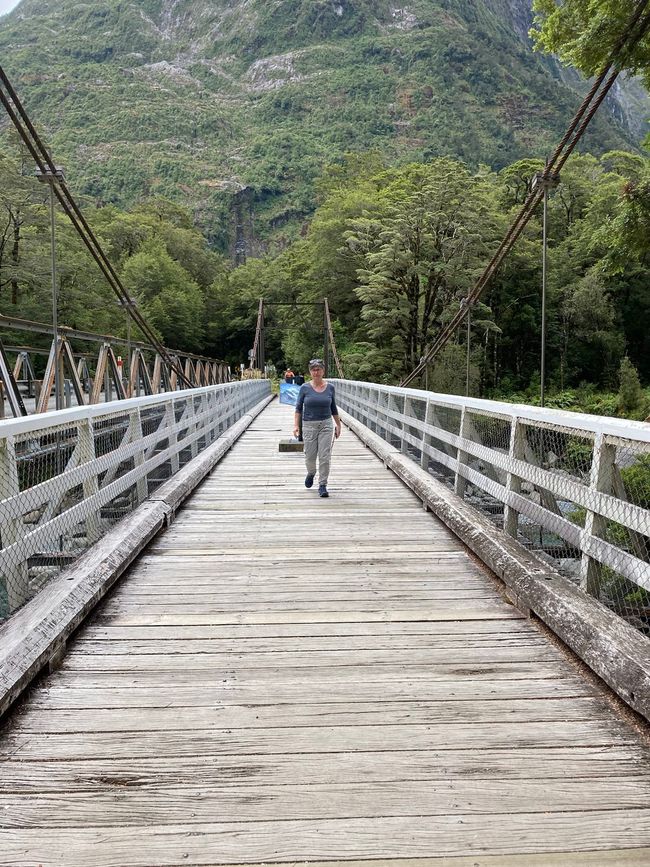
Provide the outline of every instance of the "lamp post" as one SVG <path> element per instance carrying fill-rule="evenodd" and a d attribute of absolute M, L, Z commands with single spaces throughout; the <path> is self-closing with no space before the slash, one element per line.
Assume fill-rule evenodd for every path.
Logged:
<path fill-rule="evenodd" d="M 62 408 L 63 389 L 61 380 L 60 347 L 58 325 L 58 290 L 56 250 L 55 211 L 55 194 L 54 187 L 56 183 L 65 180 L 63 171 L 60 166 L 55 166 L 55 172 L 36 170 L 37 180 L 49 185 L 50 209 L 51 246 L 52 315 L 52 322 L 54 337 L 55 409 L 58 410 Z"/>
<path fill-rule="evenodd" d="M 542 237 L 542 286 L 541 309 L 541 343 L 540 366 L 540 406 L 544 408 L 545 402 L 546 356 L 546 300 L 547 278 L 547 229 L 548 207 L 548 196 L 549 190 L 556 188 L 560 181 L 560 175 L 556 173 L 547 175 L 545 170 L 534 175 L 531 181 L 530 188 L 532 193 L 540 187 L 543 191 L 543 214 Z"/>

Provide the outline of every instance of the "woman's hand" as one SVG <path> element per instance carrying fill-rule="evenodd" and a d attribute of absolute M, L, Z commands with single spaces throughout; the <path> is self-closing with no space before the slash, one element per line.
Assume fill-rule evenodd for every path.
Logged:
<path fill-rule="evenodd" d="M 293 434 L 294 438 L 298 439 L 300 434 L 300 431 L 298 426 L 295 426 L 293 430 Z"/>
<path fill-rule="evenodd" d="M 335 425 L 335 439 L 339 438 L 341 434 L 341 426 L 340 422 Z"/>

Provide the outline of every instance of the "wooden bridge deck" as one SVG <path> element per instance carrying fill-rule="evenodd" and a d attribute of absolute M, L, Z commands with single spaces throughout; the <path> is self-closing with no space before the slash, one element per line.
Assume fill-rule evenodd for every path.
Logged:
<path fill-rule="evenodd" d="M 444 527 L 347 431 L 335 446 L 329 501 L 303 488 L 303 456 L 277 453 L 278 438 L 290 428 L 292 410 L 274 403 L 256 421 L 190 501 L 170 530 L 157 539 L 75 640 L 60 669 L 42 682 L 9 720 L 0 738 L 0 863 L 15 865 L 176 865 L 349 860 L 446 865 L 539 864 L 650 864 L 650 755 L 641 735 L 621 719 L 569 659 L 499 596 L 496 586 Z"/>

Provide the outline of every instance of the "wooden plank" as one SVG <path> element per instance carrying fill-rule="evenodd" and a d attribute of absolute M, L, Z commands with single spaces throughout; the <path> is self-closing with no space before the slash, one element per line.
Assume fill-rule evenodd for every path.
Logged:
<path fill-rule="evenodd" d="M 353 818 L 267 822 L 172 824 L 142 826 L 137 829 L 138 846 L 133 846 L 133 829 L 112 827 L 109 834 L 102 828 L 62 830 L 54 837 L 49 829 L 30 829 L 29 841 L 17 843 L 13 831 L 0 830 L 0 847 L 7 862 L 25 859 L 91 867 L 135 867 L 157 865 L 242 863 L 267 859 L 277 861 L 280 852 L 283 860 L 344 859 L 358 855 L 383 858 L 428 856 L 433 851 L 441 855 L 475 855 L 475 840 L 494 854 L 552 852 L 564 849 L 589 850 L 605 835 L 617 848 L 634 847 L 650 833 L 650 809 L 627 810 L 631 822 L 621 822 L 622 812 L 616 809 L 536 814 L 460 814 L 431 817 L 424 823 L 420 816 L 406 817 Z M 502 833 L 507 824 L 510 834 Z"/>
<path fill-rule="evenodd" d="M 648 776 L 647 760 L 636 748 L 624 745 L 611 747 L 521 748 L 517 750 L 436 750 L 422 751 L 330 753 L 247 755 L 190 756 L 181 758 L 139 757 L 136 761 L 113 758 L 99 762 L 76 760 L 22 762 L 14 758 L 5 760 L 0 778 L 0 793 L 96 792 L 104 788 L 118 795 L 128 788 L 135 787 L 163 790 L 177 786 L 196 788 L 198 783 L 211 788 L 240 785 L 245 782 L 254 788 L 261 785 L 334 784 L 369 781 L 384 782 L 411 780 L 427 781 L 452 779 L 561 780 L 582 778 L 594 780 L 614 777 L 620 779 Z M 607 838 L 599 834 L 597 838 L 601 843 Z"/>
<path fill-rule="evenodd" d="M 61 666 L 61 672 L 87 672 L 210 671 L 215 677 L 234 664 L 240 672 L 260 670 L 330 668 L 334 666 L 359 667 L 383 665 L 393 666 L 396 654 L 394 649 L 380 650 L 302 650 L 294 649 L 289 651 L 234 653 L 201 652 L 191 648 L 187 652 L 147 653 L 126 652 L 95 655 L 91 653 L 76 651 L 67 655 Z M 481 650 L 454 651 L 454 665 L 481 665 L 498 666 L 505 663 L 546 663 L 561 659 L 560 654 L 552 648 L 529 650 L 526 654 L 518 647 L 500 652 L 491 647 Z M 448 649 L 434 650 L 427 648 L 402 648 L 399 652 L 400 666 L 432 667 L 446 664 L 450 654 Z"/>
<path fill-rule="evenodd" d="M 168 686 L 138 686 L 124 682 L 119 686 L 103 677 L 101 683 L 84 681 L 84 685 L 77 679 L 52 684 L 41 690 L 30 699 L 31 706 L 45 708 L 99 708 L 215 706 L 221 704 L 317 703 L 323 700 L 323 683 L 310 679 L 274 683 L 271 696 L 267 681 L 243 682 L 231 680 L 217 684 L 206 682 L 191 686 L 172 684 Z M 495 680 L 487 678 L 474 681 L 468 676 L 453 680 L 428 681 L 409 678 L 406 674 L 400 679 L 335 682 L 327 684 L 327 699 L 333 702 L 358 699 L 372 701 L 391 701 L 419 699 L 423 701 L 464 701 L 523 698 L 542 699 L 557 697 L 569 698 L 593 695 L 594 689 L 578 678 Z"/>
<path fill-rule="evenodd" d="M 549 698 L 544 701 L 533 699 L 500 699 L 469 701 L 424 701 L 414 696 L 411 700 L 391 701 L 373 701 L 353 700 L 330 703 L 291 703 L 243 705 L 220 703 L 214 706 L 195 707 L 122 708 L 119 714 L 107 714 L 106 708 L 61 710 L 51 707 L 46 714 L 39 705 L 28 705 L 17 714 L 15 719 L 21 734 L 92 732 L 182 731 L 200 729 L 253 728 L 324 725 L 331 726 L 356 723 L 360 725 L 375 724 L 453 723 L 520 722 L 606 720 L 611 718 L 611 708 L 599 699 L 591 697 L 571 700 Z"/>
<path fill-rule="evenodd" d="M 6 828 L 49 828 L 57 834 L 61 828 L 93 827 L 165 825 L 171 815 L 186 815 L 188 828 L 195 824 L 212 822 L 217 814 L 222 822 L 284 821 L 294 819 L 334 819 L 347 816 L 354 817 L 411 816 L 414 800 L 423 819 L 459 811 L 465 814 L 492 814 L 496 802 L 501 812 L 513 814 L 524 812 L 521 805 L 526 804 L 526 812 L 543 813 L 552 805 L 554 810 L 581 811 L 588 802 L 590 810 L 609 810 L 615 803 L 618 810 L 645 808 L 650 800 L 650 779 L 650 775 L 621 779 L 513 780 L 489 779 L 343 783 L 334 785 L 254 786 L 247 784 L 217 787 L 171 787 L 163 789 L 126 786 L 118 800 L 109 786 L 100 787 L 90 799 L 85 793 L 19 794 L 3 796 L 2 826 Z"/>
<path fill-rule="evenodd" d="M 246 669 L 242 666 L 206 669 L 193 670 L 188 668 L 161 670 L 140 668 L 134 671 L 90 671 L 76 670 L 70 673 L 61 668 L 51 676 L 51 685 L 60 685 L 74 680 L 78 686 L 88 689 L 143 686 L 148 687 L 209 686 L 215 683 L 259 683 L 270 689 L 277 684 L 293 682 L 326 686 L 347 683 L 355 684 L 362 676 L 364 680 L 387 683 L 406 679 L 423 683 L 446 682 L 471 677 L 474 685 L 483 680 L 498 681 L 515 681 L 527 679 L 550 680 L 579 678 L 567 665 L 564 671 L 558 671 L 558 662 L 517 662 L 480 663 L 468 665 L 449 663 L 410 665 L 396 664 L 340 665 L 268 667 Z"/>
<path fill-rule="evenodd" d="M 104 618 L 94 619 L 84 626 L 79 636 L 84 641 L 88 639 L 102 639 L 108 641 L 121 638 L 133 639 L 164 638 L 209 638 L 229 640 L 314 637 L 333 638 L 359 637 L 364 639 L 370 637 L 401 640 L 409 640 L 413 637 L 427 641 L 457 640 L 468 641 L 548 641 L 538 630 L 531 627 L 530 621 L 523 619 L 456 620 L 435 622 L 427 621 L 401 621 L 397 627 L 390 621 L 323 623 L 279 623 L 255 625 L 191 625 L 186 627 L 175 625 L 168 626 L 154 625 L 133 626 L 113 625 Z"/>
<path fill-rule="evenodd" d="M 6 753 L 23 761 L 134 759 L 143 754 L 171 758 L 190 756 L 285 754 L 290 751 L 327 753 L 367 751 L 432 750 L 516 749 L 534 744 L 539 747 L 588 746 L 608 747 L 613 745 L 636 744 L 639 740 L 622 724 L 611 718 L 607 721 L 585 720 L 579 726 L 551 721 L 522 723 L 446 724 L 308 726 L 284 728 L 191 730 L 179 736 L 177 732 L 155 731 L 85 733 L 82 739 L 76 733 L 43 734 L 35 738 L 16 732 L 6 733 L 3 744 Z"/>
<path fill-rule="evenodd" d="M 534 659 L 558 659 L 558 651 L 542 639 L 497 637 L 484 636 L 480 639 L 468 641 L 459 636 L 443 636 L 438 639 L 424 635 L 402 636 L 378 636 L 326 637 L 298 636 L 291 638 L 240 638 L 236 641 L 217 638 L 160 638 L 150 631 L 147 638 L 138 640 L 125 637 L 114 637 L 108 640 L 93 640 L 86 635 L 82 644 L 75 645 L 66 655 L 67 664 L 81 664 L 93 656 L 133 654 L 162 655 L 215 655 L 225 655 L 231 661 L 264 655 L 267 663 L 276 658 L 275 654 L 287 656 L 288 652 L 303 653 L 308 651 L 317 657 L 332 652 L 336 658 L 345 651 L 391 651 L 394 660 L 396 651 L 425 648 L 449 658 L 451 652 L 456 663 L 475 661 L 477 654 L 493 654 L 494 661 L 530 661 Z"/>
<path fill-rule="evenodd" d="M 384 623 L 420 622 L 435 623 L 442 621 L 455 621 L 461 618 L 473 621 L 491 619 L 502 621 L 506 619 L 523 619 L 522 613 L 501 603 L 490 610 L 480 610 L 471 605 L 455 609 L 443 607 L 433 609 L 426 607 L 415 609 L 375 610 L 317 611 L 301 610 L 261 611 L 201 614 L 182 612 L 175 614 L 166 613 L 138 614 L 134 606 L 129 609 L 135 613 L 109 613 L 104 607 L 99 615 L 102 622 L 106 619 L 110 624 L 124 626 L 156 625 L 163 626 L 184 624 L 194 626 L 208 625 L 269 624 Z"/>

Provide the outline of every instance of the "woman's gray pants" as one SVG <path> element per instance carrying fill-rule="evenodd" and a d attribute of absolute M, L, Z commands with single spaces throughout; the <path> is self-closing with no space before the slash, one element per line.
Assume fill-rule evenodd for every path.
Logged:
<path fill-rule="evenodd" d="M 318 457 L 319 485 L 327 484 L 329 474 L 334 428 L 332 417 L 321 421 L 302 421 L 302 430 L 307 474 L 315 475 Z"/>

